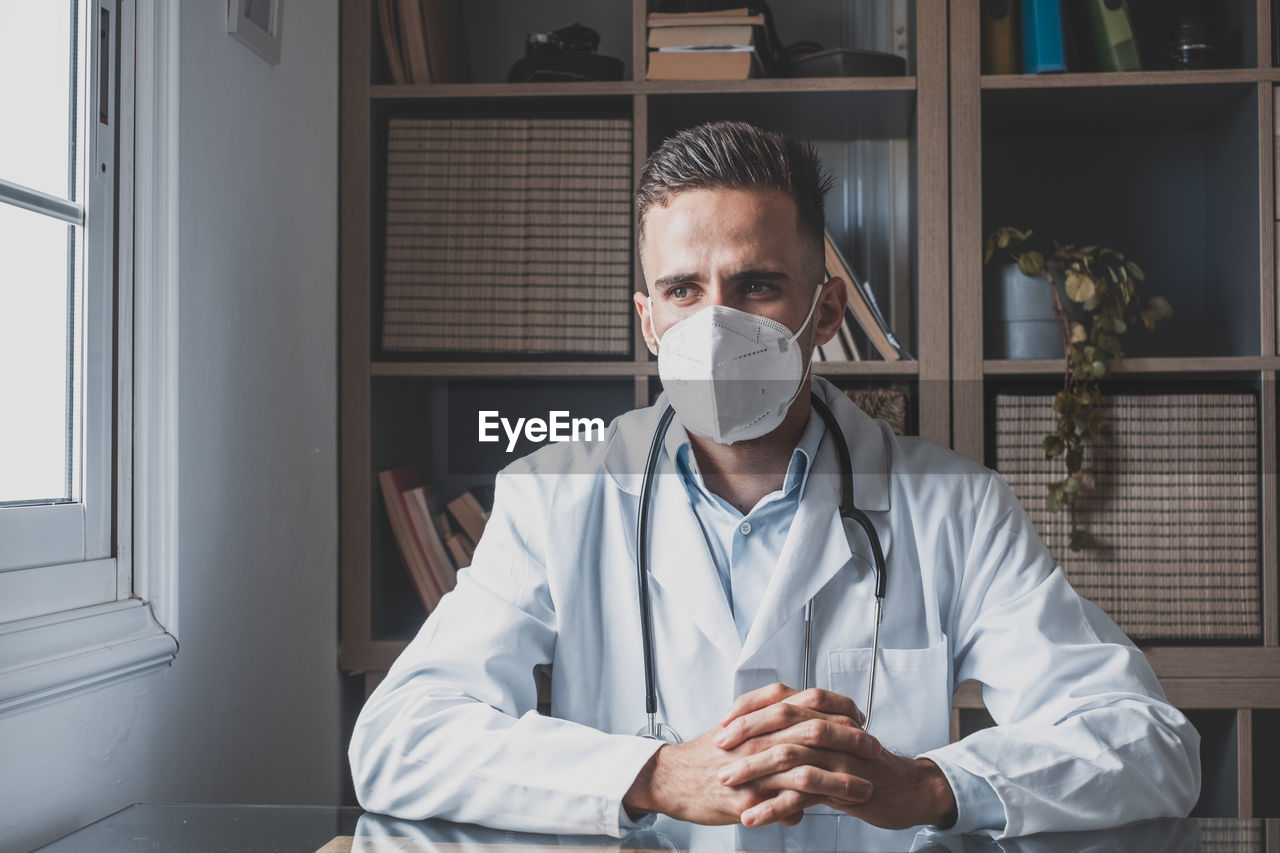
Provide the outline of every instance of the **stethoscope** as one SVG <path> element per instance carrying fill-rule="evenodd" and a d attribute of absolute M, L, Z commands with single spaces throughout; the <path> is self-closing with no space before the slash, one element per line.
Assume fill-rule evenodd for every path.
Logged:
<path fill-rule="evenodd" d="M 680 737 L 671 727 L 657 720 L 657 697 L 652 638 L 652 617 L 648 584 L 648 522 L 651 488 L 666 433 L 675 413 L 669 404 L 660 417 L 647 458 L 641 487 L 637 526 L 637 576 L 643 644 L 647 726 L 639 731 L 639 735 L 673 744 L 682 742 Z M 852 463 L 844 435 L 835 417 L 823 400 L 814 393 L 811 397 L 812 407 L 824 421 L 828 432 L 834 439 L 842 473 L 839 510 L 842 522 L 852 520 L 863 529 L 871 545 L 875 574 L 875 612 L 871 666 L 866 699 L 864 729 L 870 729 L 878 653 L 878 641 L 886 584 L 886 569 L 880 540 L 869 518 L 854 505 Z M 803 689 L 809 686 L 814 599 L 810 598 L 804 612 L 805 627 Z"/>

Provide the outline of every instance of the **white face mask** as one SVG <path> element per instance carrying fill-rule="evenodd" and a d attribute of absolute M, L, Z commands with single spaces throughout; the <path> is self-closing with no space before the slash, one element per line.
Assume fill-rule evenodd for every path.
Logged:
<path fill-rule="evenodd" d="M 808 366 L 796 341 L 812 319 L 821 290 L 819 286 L 805 321 L 797 332 L 774 320 L 721 305 L 708 306 L 670 327 L 659 339 L 659 375 L 671 404 L 687 430 L 724 445 L 768 435 L 781 424 L 807 376 Z"/>

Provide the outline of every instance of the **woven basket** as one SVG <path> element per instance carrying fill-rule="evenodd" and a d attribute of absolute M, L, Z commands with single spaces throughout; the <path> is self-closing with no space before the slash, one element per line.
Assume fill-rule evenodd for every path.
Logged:
<path fill-rule="evenodd" d="M 906 435 L 907 401 L 905 393 L 893 389 L 874 388 L 870 389 L 845 389 L 843 393 L 870 417 L 886 421 L 896 435 Z"/>
<path fill-rule="evenodd" d="M 996 468 L 1003 474 L 1075 588 L 1109 614 L 1132 638 L 1148 640 L 1261 639 L 1257 398 L 1248 393 L 1209 394 L 1115 395 L 1104 398 L 1104 422 L 1099 440 L 1086 443 L 1083 467 L 1094 475 L 1095 486 L 1082 492 L 1074 510 L 1076 523 L 1093 533 L 1101 547 L 1073 554 L 1068 547 L 1069 515 L 1045 509 L 1046 484 L 1065 476 L 1062 459 L 1045 460 L 1041 442 L 1056 426 L 1051 395 L 999 394 L 996 399 Z"/>

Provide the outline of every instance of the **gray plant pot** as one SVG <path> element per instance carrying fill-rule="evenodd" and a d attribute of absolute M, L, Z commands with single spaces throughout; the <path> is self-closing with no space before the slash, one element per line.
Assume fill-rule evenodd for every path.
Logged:
<path fill-rule="evenodd" d="M 1064 349 L 1053 307 L 1053 300 L 1045 274 L 1033 278 L 1023 274 L 1013 262 L 989 268 L 986 285 L 990 301 L 985 332 L 992 357 L 1008 359 L 1063 358 Z M 1087 319 L 1079 305 L 1067 299 L 1064 288 L 1065 272 L 1059 263 L 1050 260 L 1047 265 L 1053 276 L 1059 296 L 1071 319 L 1083 322 Z"/>

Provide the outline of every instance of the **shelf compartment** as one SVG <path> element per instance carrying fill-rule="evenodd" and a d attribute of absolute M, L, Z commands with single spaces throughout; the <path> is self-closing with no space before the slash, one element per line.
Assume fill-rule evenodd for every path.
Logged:
<path fill-rule="evenodd" d="M 917 143 L 914 119 L 917 98 L 912 90 L 813 92 L 738 94 L 675 94 L 649 97 L 647 147 L 650 152 L 678 131 L 710 120 L 741 120 L 813 142 L 825 167 L 831 171 L 836 183 L 826 202 L 827 229 L 857 275 L 869 284 L 895 336 L 913 353 L 917 353 L 917 234 L 918 222 Z"/>
<path fill-rule="evenodd" d="M 1080 246 L 1098 244 L 1118 249 L 1144 269 L 1143 295 L 1164 295 L 1172 305 L 1174 314 L 1151 334 L 1136 328 L 1121 343 L 1133 358 L 1161 357 L 1256 356 L 1261 355 L 1261 312 L 1259 211 L 1258 88 L 1257 84 L 1110 88 L 1104 92 L 1079 89 L 985 91 L 981 96 L 987 139 L 983 147 L 983 238 L 1000 226 L 1013 225 Z M 983 269 L 987 326 L 998 328 L 994 283 L 998 270 L 994 263 Z M 985 347 L 988 359 L 1001 356 L 1000 339 L 987 333 Z"/>
<path fill-rule="evenodd" d="M 1238 84 L 1250 84 L 1270 79 L 1275 73 L 1270 70 L 1247 68 L 1235 69 L 1213 69 L 1182 71 L 1159 70 L 1128 72 L 1095 72 L 1031 75 L 981 75 L 980 86 L 983 90 L 1091 88 L 1106 87 L 1145 87 Z"/>
<path fill-rule="evenodd" d="M 370 86 L 370 98 L 377 102 L 455 100 L 476 99 L 618 97 L 642 95 L 711 94 L 764 94 L 780 92 L 913 92 L 916 88 L 916 77 L 849 77 L 845 78 L 769 78 L 732 81 L 714 80 L 662 81 L 593 81 L 550 83 L 488 83 L 401 85 L 379 84 Z"/>
<path fill-rule="evenodd" d="M 1100 438 L 1085 445 L 1083 471 L 1092 472 L 1097 484 L 1083 492 L 1073 512 L 1050 512 L 1045 505 L 1045 485 L 1066 475 L 1061 459 L 1046 460 L 1040 442 L 1057 427 L 1052 401 L 1057 386 L 1011 383 L 991 389 L 988 404 L 992 435 L 987 459 L 1002 473 L 1073 586 L 1109 614 L 1121 628 L 1140 642 L 1176 645 L 1213 642 L 1262 643 L 1259 400 L 1253 383 L 1229 383 L 1216 376 L 1209 384 L 1186 380 L 1134 387 L 1112 382 L 1104 396 L 1105 419 Z M 1098 537 L 1100 548 L 1075 554 L 1066 547 L 1071 526 L 1080 525 Z"/>
<path fill-rule="evenodd" d="M 1165 357 L 1133 358 L 1111 363 L 1110 367 L 1113 375 L 1150 374 L 1190 374 L 1255 372 L 1280 369 L 1280 358 L 1273 356 L 1223 356 L 1219 357 L 1193 358 Z M 1062 378 L 1064 370 L 1064 362 L 1060 359 L 988 359 L 983 362 L 983 373 L 988 376 L 1037 376 Z"/>
<path fill-rule="evenodd" d="M 1142 72 L 1099 72 L 1092 47 L 1092 30 L 1084 4 L 1071 1 L 1062 4 L 1066 44 L 1065 56 L 1069 72 L 1038 75 L 988 75 L 993 78 L 1006 77 L 1041 77 L 1047 79 L 1070 76 L 1079 77 L 1104 77 L 1163 72 L 1170 68 L 1169 38 L 1183 4 L 1157 0 L 1128 0 L 1131 21 L 1143 68 Z M 1216 66 L 1226 70 L 1252 70 L 1259 66 L 1257 36 L 1258 18 L 1255 0 L 1213 0 L 1208 39 L 1218 47 Z"/>
<path fill-rule="evenodd" d="M 495 410 L 508 419 L 536 417 L 547 419 L 551 411 L 567 411 L 574 418 L 601 418 L 606 426 L 616 416 L 632 408 L 634 387 L 629 377 L 526 379 L 474 379 L 382 378 L 372 381 L 369 485 L 371 521 L 370 588 L 370 639 L 377 641 L 401 641 L 409 639 L 427 616 L 399 556 L 376 477 L 380 470 L 404 466 L 414 469 L 423 484 L 431 484 L 436 498 L 445 502 L 471 487 L 491 484 L 497 471 L 541 445 L 521 440 L 510 453 L 501 427 L 497 428 L 498 442 L 479 442 L 478 413 L 482 410 Z"/>

